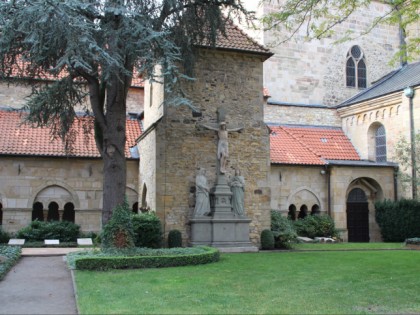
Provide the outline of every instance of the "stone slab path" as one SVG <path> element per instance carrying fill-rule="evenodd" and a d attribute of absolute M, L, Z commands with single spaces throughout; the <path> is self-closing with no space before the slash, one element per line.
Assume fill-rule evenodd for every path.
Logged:
<path fill-rule="evenodd" d="M 67 267 L 63 256 L 22 256 L 19 262 L 10 270 L 6 276 L 0 283 L 0 314 L 77 314 L 77 310 L 71 272 Z"/>

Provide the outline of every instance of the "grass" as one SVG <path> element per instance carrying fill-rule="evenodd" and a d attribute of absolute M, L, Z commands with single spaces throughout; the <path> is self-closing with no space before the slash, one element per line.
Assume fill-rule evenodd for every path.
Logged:
<path fill-rule="evenodd" d="M 0 245 L 0 280 L 2 280 L 14 265 L 17 263 L 21 256 L 21 248 L 18 246 L 16 246 Z"/>
<path fill-rule="evenodd" d="M 420 313 L 420 304 L 418 293 L 420 286 L 420 278 L 418 274 L 420 259 L 420 251 L 394 251 L 317 251 L 223 254 L 220 262 L 207 265 L 157 269 L 129 270 L 102 272 L 76 271 L 78 303 L 80 314 L 351 314 Z"/>

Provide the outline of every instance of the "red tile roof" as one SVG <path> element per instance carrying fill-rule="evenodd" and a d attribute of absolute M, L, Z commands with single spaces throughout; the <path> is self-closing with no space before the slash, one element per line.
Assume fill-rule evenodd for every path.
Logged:
<path fill-rule="evenodd" d="M 220 34 L 217 39 L 216 46 L 217 48 L 237 50 L 251 52 L 271 56 L 272 54 L 268 49 L 261 45 L 250 37 L 230 20 L 227 21 L 225 29 L 226 37 Z"/>
<path fill-rule="evenodd" d="M 96 146 L 92 129 L 87 138 L 83 132 L 83 123 L 93 124 L 93 119 L 90 117 L 78 117 L 73 126 L 76 133 L 76 139 L 70 153 L 66 154 L 64 145 L 61 139 L 52 139 L 49 128 L 33 127 L 28 124 L 22 124 L 23 114 L 15 112 L 0 111 L 0 130 L 3 130 L 0 134 L 0 155 L 7 155 L 51 156 L 58 157 L 62 156 L 81 157 L 90 157 L 99 158 L 100 154 Z M 125 155 L 128 159 L 132 157 L 128 148 L 136 144 L 136 139 L 140 136 L 141 132 L 139 121 L 127 119 L 126 131 L 127 135 L 127 140 L 125 148 Z"/>
<path fill-rule="evenodd" d="M 6 75 L 11 78 L 26 78 L 31 77 L 31 72 L 29 68 L 29 64 L 20 59 L 13 65 L 10 75 L 8 72 Z M 62 78 L 66 76 L 66 71 L 62 70 L 59 74 L 55 75 L 51 73 L 47 73 L 43 72 L 37 73 L 36 76 L 33 76 L 35 79 L 51 81 L 57 80 Z M 132 79 L 131 86 L 134 87 L 144 87 L 144 81 L 142 77 L 138 73 L 134 72 L 134 75 Z"/>
<path fill-rule="evenodd" d="M 335 128 L 311 127 L 273 126 L 269 126 L 271 131 L 270 138 L 270 157 L 272 163 L 285 164 L 326 165 L 328 160 L 360 160 L 360 157 L 349 139 L 341 129 Z"/>

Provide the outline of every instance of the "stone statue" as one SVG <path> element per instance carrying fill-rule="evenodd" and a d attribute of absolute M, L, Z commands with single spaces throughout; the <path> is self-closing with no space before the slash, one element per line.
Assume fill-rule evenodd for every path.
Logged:
<path fill-rule="evenodd" d="M 218 144 L 217 157 L 219 161 L 220 165 L 220 166 L 219 170 L 221 174 L 225 174 L 227 169 L 227 161 L 229 156 L 228 143 L 228 132 L 230 132 L 239 131 L 243 129 L 243 127 L 241 127 L 229 129 L 226 128 L 226 123 L 227 122 L 224 121 L 220 122 L 218 128 L 216 128 L 210 125 L 206 124 L 202 124 L 202 126 L 208 129 L 217 131 L 218 133 Z"/>
<path fill-rule="evenodd" d="M 234 214 L 240 216 L 245 216 L 244 207 L 244 197 L 245 181 L 243 176 L 241 176 L 240 171 L 239 169 L 235 169 L 235 176 L 231 179 L 230 183 L 232 194 L 232 206 Z"/>
<path fill-rule="evenodd" d="M 206 176 L 206 171 L 204 168 L 200 168 L 198 173 L 196 177 L 196 200 L 194 213 L 194 217 L 196 217 L 205 216 L 210 214 L 210 208 L 209 189 Z"/>

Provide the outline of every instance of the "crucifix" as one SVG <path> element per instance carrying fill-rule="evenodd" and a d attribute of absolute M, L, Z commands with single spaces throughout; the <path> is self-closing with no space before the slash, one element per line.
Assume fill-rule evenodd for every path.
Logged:
<path fill-rule="evenodd" d="M 245 127 L 237 126 L 233 126 L 233 128 L 228 129 L 226 125 L 226 118 L 225 120 L 226 113 L 225 109 L 220 106 L 217 110 L 217 123 L 199 124 L 203 127 L 207 129 L 217 131 L 218 135 L 218 143 L 217 158 L 219 162 L 219 170 L 220 174 L 225 174 L 227 170 L 227 161 L 229 156 L 228 143 L 228 132 L 235 132 L 240 131 Z"/>

